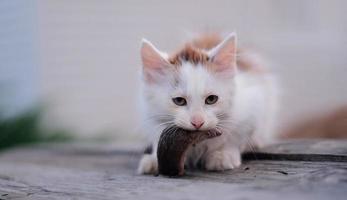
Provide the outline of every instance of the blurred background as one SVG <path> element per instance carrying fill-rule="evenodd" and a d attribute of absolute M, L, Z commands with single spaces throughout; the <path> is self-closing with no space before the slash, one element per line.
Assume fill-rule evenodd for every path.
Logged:
<path fill-rule="evenodd" d="M 290 0 L 284 1 L 273 0 L 261 1 L 241 0 L 237 1 L 223 0 L 216 1 L 206 0 L 197 2 L 192 0 L 164 1 L 149 0 L 145 1 L 49 0 L 0 0 L 0 142 L 5 143 L 16 141 L 25 142 L 28 135 L 34 134 L 28 141 L 65 139 L 69 138 L 90 139 L 106 138 L 112 141 L 131 142 L 139 141 L 143 138 L 138 124 L 137 105 L 140 65 L 139 47 L 141 38 L 146 37 L 162 50 L 171 51 L 199 32 L 211 31 L 225 33 L 236 31 L 241 45 L 250 46 L 256 49 L 270 61 L 272 69 L 277 75 L 282 88 L 281 93 L 282 106 L 279 117 L 279 127 L 289 127 L 305 118 L 338 109 L 347 103 L 347 24 L 346 15 L 347 1 L 339 0 Z"/>

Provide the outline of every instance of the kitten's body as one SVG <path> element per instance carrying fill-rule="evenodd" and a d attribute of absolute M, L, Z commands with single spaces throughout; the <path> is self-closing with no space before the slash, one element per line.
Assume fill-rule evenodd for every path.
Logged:
<path fill-rule="evenodd" d="M 153 153 L 142 158 L 138 169 L 139 173 L 157 173 L 156 147 L 160 133 L 166 126 L 175 125 L 187 129 L 194 130 L 196 119 L 203 124 L 198 129 L 205 130 L 217 128 L 223 132 L 221 136 L 203 142 L 190 149 L 187 155 L 186 165 L 193 167 L 200 166 L 207 170 L 224 170 L 238 167 L 241 163 L 241 152 L 268 142 L 275 126 L 273 122 L 277 104 L 276 86 L 272 76 L 256 55 L 243 51 L 237 51 L 238 56 L 236 58 L 236 38 L 233 34 L 223 41 L 217 35 L 207 35 L 189 43 L 177 53 L 169 56 L 156 50 L 150 43 L 145 41 L 142 48 L 142 58 L 144 70 L 143 93 L 143 109 L 145 128 L 152 139 L 153 145 Z M 186 98 L 186 104 L 178 106 L 172 103 L 171 99 L 177 96 Z M 205 101 L 212 95 L 218 96 L 218 101 L 210 105 Z"/>

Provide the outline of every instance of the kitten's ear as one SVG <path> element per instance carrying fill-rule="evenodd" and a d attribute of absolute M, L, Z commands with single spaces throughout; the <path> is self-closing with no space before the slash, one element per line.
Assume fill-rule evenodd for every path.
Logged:
<path fill-rule="evenodd" d="M 156 79 L 158 79 L 158 76 L 162 76 L 164 74 L 165 68 L 169 67 L 169 62 L 163 57 L 163 53 L 161 53 L 157 48 L 156 49 L 152 43 L 145 39 L 142 39 L 141 52 L 141 56 L 143 68 L 144 77 L 146 81 L 152 82 L 156 82 Z"/>
<path fill-rule="evenodd" d="M 213 70 L 216 72 L 228 73 L 229 75 L 233 75 L 236 71 L 236 33 L 232 33 L 226 37 L 222 42 L 208 52 L 209 56 L 211 59 L 211 61 L 214 65 Z"/>

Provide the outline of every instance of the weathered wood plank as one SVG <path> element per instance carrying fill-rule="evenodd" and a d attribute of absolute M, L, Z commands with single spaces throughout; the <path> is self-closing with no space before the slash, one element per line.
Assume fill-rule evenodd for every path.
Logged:
<path fill-rule="evenodd" d="M 276 153 L 276 154 L 280 153 L 285 154 L 311 154 L 334 155 L 340 155 L 347 156 L 347 140 L 315 140 L 311 139 L 313 140 L 295 140 L 283 141 L 277 144 L 272 145 L 261 149 L 261 152 L 272 153 Z"/>
<path fill-rule="evenodd" d="M 347 142 L 343 140 L 338 142 L 335 140 L 291 140 L 293 141 L 282 142 L 279 144 L 272 145 L 268 147 L 262 149 L 258 152 L 249 152 L 244 154 L 243 157 L 244 160 L 264 160 L 299 161 L 326 162 L 347 162 Z"/>
<path fill-rule="evenodd" d="M 55 145 L 57 146 L 15 149 L 0 154 L 0 199 L 152 199 L 252 199 L 265 199 L 269 200 L 276 199 L 344 199 L 347 194 L 347 165 L 346 161 L 334 162 L 328 159 L 324 162 L 314 161 L 269 160 L 248 160 L 238 169 L 222 172 L 187 171 L 187 176 L 177 179 L 171 179 L 161 176 L 157 177 L 136 175 L 135 171 L 141 152 L 136 150 L 125 150 L 95 146 Z M 285 143 L 282 148 L 280 144 L 264 149 L 264 153 L 272 154 L 279 153 L 285 155 L 321 155 L 328 156 L 333 155 L 344 156 L 347 148 L 347 142 L 341 141 L 333 141 L 329 148 L 322 146 L 327 151 L 321 151 L 318 144 L 328 144 L 318 141 L 314 142 L 305 142 Z"/>

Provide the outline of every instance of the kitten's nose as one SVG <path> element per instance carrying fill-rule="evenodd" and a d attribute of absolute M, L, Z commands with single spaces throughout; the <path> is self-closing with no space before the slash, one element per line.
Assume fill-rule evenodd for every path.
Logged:
<path fill-rule="evenodd" d="M 191 123 L 196 129 L 198 129 L 203 126 L 204 122 L 203 118 L 199 116 L 194 116 L 193 118 L 192 116 Z"/>

